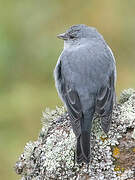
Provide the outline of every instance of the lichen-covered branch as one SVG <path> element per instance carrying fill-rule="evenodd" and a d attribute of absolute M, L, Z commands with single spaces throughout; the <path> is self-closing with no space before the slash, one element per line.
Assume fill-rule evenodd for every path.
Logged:
<path fill-rule="evenodd" d="M 94 119 L 93 124 L 91 139 L 91 161 L 88 167 L 86 164 L 77 165 L 74 160 L 74 156 L 76 140 L 70 124 L 69 118 L 63 107 L 61 108 L 56 108 L 56 110 L 51 111 L 47 109 L 43 114 L 42 122 L 43 126 L 39 135 L 37 141 L 27 143 L 24 149 L 24 153 L 20 156 L 18 161 L 15 166 L 16 173 L 21 175 L 21 180 L 36 180 L 65 179 L 79 179 L 102 180 L 127 180 L 125 179 L 132 180 L 135 178 L 135 92 L 133 89 L 129 89 L 123 91 L 120 97 L 119 104 L 114 108 L 113 113 L 112 122 L 110 130 L 107 136 L 103 132 L 100 125 L 100 119 L 98 118 Z"/>

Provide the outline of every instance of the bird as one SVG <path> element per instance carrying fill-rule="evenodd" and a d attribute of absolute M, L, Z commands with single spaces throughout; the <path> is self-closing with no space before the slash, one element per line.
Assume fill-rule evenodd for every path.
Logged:
<path fill-rule="evenodd" d="M 55 85 L 59 96 L 64 104 L 66 108 L 69 115 L 72 128 L 77 140 L 76 143 L 76 161 L 78 164 L 83 163 L 89 164 L 91 152 L 90 147 L 90 141 L 93 117 L 96 112 L 100 117 L 101 126 L 104 132 L 107 134 L 110 128 L 111 121 L 112 117 L 112 113 L 116 98 L 115 88 L 116 80 L 116 64 L 114 56 L 112 51 L 105 41 L 103 37 L 97 30 L 95 27 L 92 27 L 82 24 L 72 26 L 65 32 L 56 36 L 64 41 L 64 47 L 55 67 L 54 72 Z"/>

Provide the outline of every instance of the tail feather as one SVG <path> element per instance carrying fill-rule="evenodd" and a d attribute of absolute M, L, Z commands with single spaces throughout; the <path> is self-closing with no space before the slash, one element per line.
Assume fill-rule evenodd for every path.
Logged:
<path fill-rule="evenodd" d="M 84 159 L 81 148 L 80 143 L 80 135 L 77 139 L 76 152 L 76 162 L 79 164 L 83 162 L 84 160 Z"/>
<path fill-rule="evenodd" d="M 90 159 L 90 133 L 86 131 L 83 131 L 81 135 L 80 141 L 81 151 L 82 149 L 82 154 L 84 158 L 84 162 L 89 163 Z"/>
<path fill-rule="evenodd" d="M 77 138 L 76 154 L 76 162 L 79 164 L 83 162 L 88 163 L 89 163 L 90 159 L 90 134 L 87 132 L 82 132 L 81 136 Z"/>
<path fill-rule="evenodd" d="M 95 110 L 91 111 L 90 111 L 84 114 L 83 119 L 81 125 L 81 133 L 79 137 L 77 139 L 76 155 L 76 159 L 77 163 L 79 163 L 84 162 L 88 164 L 90 161 L 90 136 L 91 132 L 92 122 L 94 111 Z"/>

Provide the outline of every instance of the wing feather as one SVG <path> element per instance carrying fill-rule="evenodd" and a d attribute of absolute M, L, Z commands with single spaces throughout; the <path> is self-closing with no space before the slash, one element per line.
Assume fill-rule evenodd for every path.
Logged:
<path fill-rule="evenodd" d="M 82 107 L 81 104 L 77 91 L 76 91 L 72 89 L 68 86 L 66 84 L 64 80 L 64 79 L 63 77 L 62 85 L 62 89 L 64 97 L 65 102 L 67 107 L 68 112 L 71 119 L 71 123 L 73 128 L 74 134 L 75 132 L 76 137 L 79 137 L 81 133 L 81 125 L 82 113 L 83 115 L 82 111 Z"/>
<path fill-rule="evenodd" d="M 105 133 L 107 133 L 109 131 L 111 119 L 112 117 L 112 113 L 113 107 L 115 96 L 114 77 L 114 73 L 113 71 L 111 75 L 110 75 L 108 83 L 106 87 L 102 87 L 99 91 L 97 98 L 96 105 L 96 109 L 97 113 L 101 116 L 101 125 Z"/>

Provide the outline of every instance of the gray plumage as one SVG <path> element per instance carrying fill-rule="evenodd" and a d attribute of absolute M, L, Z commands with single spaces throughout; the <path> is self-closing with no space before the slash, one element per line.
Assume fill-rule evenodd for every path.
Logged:
<path fill-rule="evenodd" d="M 77 163 L 85 162 L 89 164 L 90 158 L 90 138 L 92 123 L 93 116 L 96 111 L 101 117 L 101 126 L 106 134 L 109 130 L 113 106 L 115 99 L 115 91 L 116 71 L 115 60 L 113 54 L 111 50 L 103 38 L 98 32 L 95 28 L 84 25 L 75 25 L 70 28 L 65 33 L 58 35 L 59 38 L 64 39 L 64 48 L 59 58 L 54 71 L 55 82 L 58 93 L 66 107 L 70 117 L 73 130 L 77 138 L 76 153 L 76 157 Z"/>

